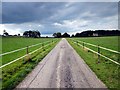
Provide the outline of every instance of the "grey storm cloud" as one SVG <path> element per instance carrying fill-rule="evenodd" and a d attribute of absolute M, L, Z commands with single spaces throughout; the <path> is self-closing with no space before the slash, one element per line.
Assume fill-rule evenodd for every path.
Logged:
<path fill-rule="evenodd" d="M 100 23 L 102 28 L 103 25 L 103 28 L 108 28 L 117 27 L 116 25 L 117 21 L 118 9 L 118 3 L 116 2 L 3 2 L 2 5 L 2 23 L 7 27 L 11 29 L 15 29 L 16 28 L 23 31 L 20 32 L 24 32 L 24 31 L 29 29 L 28 24 L 35 25 L 30 28 L 34 27 L 32 28 L 34 29 L 38 29 L 41 33 L 46 34 L 51 34 L 58 31 L 61 32 L 75 32 L 79 30 L 77 29 L 91 29 L 92 27 L 93 26 L 97 28 L 100 28 L 100 24 L 99 26 Z M 37 27 L 40 23 L 41 27 Z M 109 27 L 108 27 L 109 25 L 110 23 L 112 25 Z M 11 24 L 13 25 L 8 25 Z M 106 25 L 107 27 L 105 27 Z"/>
<path fill-rule="evenodd" d="M 3 23 L 20 23 L 36 21 L 42 21 L 49 20 L 50 17 L 58 13 L 58 11 L 63 10 L 64 12 L 62 13 L 66 13 L 66 15 L 62 16 L 63 17 L 59 16 L 62 12 L 59 12 L 61 13 L 57 15 L 57 17 L 51 19 L 54 21 L 58 19 L 58 20 L 65 19 L 72 19 L 77 17 L 80 18 L 89 19 L 92 17 L 85 15 L 87 16 L 81 16 L 83 13 L 88 12 L 96 15 L 92 18 L 96 17 L 102 17 L 102 18 L 111 16 L 116 14 L 117 12 L 117 3 L 113 2 L 106 2 L 102 3 L 98 2 L 83 2 L 70 4 L 68 7 L 63 7 L 67 4 L 66 3 L 60 2 L 61 3 L 55 2 L 49 2 L 51 3 L 42 2 L 44 3 L 40 2 L 36 3 L 30 2 L 4 2 L 2 5 L 2 15 Z M 66 10 L 67 12 L 64 11 Z M 69 9 L 66 9 L 67 8 Z M 62 18 L 59 18 L 60 17 Z"/>
<path fill-rule="evenodd" d="M 59 6 L 59 3 L 43 3 L 39 2 L 41 3 L 26 2 L 13 2 L 7 3 L 9 2 L 4 2 L 2 5 L 2 11 L 3 11 L 2 13 L 3 23 L 20 23 L 29 22 L 36 21 L 40 20 L 41 21 L 45 19 L 54 14 L 56 10 L 62 6 L 61 3 Z"/>
<path fill-rule="evenodd" d="M 3 21 L 1 22 L 6 23 L 21 23 L 28 22 L 34 20 L 34 14 L 33 16 L 34 11 L 34 7 L 28 4 L 22 3 L 3 3 L 2 5 L 2 9 L 3 13 L 2 11 L 2 17 Z M 27 9 L 26 7 L 27 5 Z"/>

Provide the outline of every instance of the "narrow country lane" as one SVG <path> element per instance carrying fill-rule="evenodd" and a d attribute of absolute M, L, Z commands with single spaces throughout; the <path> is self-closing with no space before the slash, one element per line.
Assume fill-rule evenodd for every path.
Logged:
<path fill-rule="evenodd" d="M 35 68 L 18 86 L 15 88 L 106 88 L 106 87 L 97 77 L 93 72 L 86 64 L 76 52 L 67 41 L 67 40 L 63 38 L 55 47 Z"/>

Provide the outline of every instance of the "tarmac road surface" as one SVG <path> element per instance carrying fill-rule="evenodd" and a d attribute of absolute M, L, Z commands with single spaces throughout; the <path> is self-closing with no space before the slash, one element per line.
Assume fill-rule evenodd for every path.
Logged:
<path fill-rule="evenodd" d="M 66 39 L 63 38 L 55 47 L 35 68 L 16 88 L 106 88 L 106 87 L 97 77 L 92 70 L 88 67 L 84 61 L 76 52 L 71 46 Z"/>

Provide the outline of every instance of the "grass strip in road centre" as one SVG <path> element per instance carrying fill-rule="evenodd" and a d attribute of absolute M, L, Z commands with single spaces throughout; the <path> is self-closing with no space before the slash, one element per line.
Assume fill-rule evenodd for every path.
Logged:
<path fill-rule="evenodd" d="M 100 58 L 100 62 L 98 65 L 97 60 L 97 55 L 92 53 L 93 52 L 87 51 L 89 50 L 84 49 L 76 44 L 71 41 L 73 40 L 67 39 L 71 45 L 76 51 L 85 61 L 88 66 L 93 70 L 98 77 L 99 79 L 100 77 L 101 81 L 103 81 L 109 89 L 119 89 L 120 87 L 118 83 L 119 78 L 118 75 L 118 71 L 119 65 L 117 65 L 108 60 L 104 59 L 105 58 Z"/>

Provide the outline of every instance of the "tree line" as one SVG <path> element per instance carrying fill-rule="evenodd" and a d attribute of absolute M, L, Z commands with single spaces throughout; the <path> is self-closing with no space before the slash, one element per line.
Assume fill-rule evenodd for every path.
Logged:
<path fill-rule="evenodd" d="M 56 38 L 66 37 L 70 37 L 70 35 L 69 34 L 65 32 L 66 33 L 62 34 L 59 32 L 55 33 L 52 35 Z"/>
<path fill-rule="evenodd" d="M 62 32 L 59 32 L 53 33 L 53 37 L 58 38 L 66 37 L 64 38 L 71 37 L 92 37 L 105 36 L 120 36 L 120 31 L 118 30 L 97 30 L 93 31 L 91 30 L 87 30 L 89 31 L 84 31 L 80 33 L 76 33 L 75 35 L 73 34 L 70 36 L 71 35 L 66 32 L 62 34 L 60 33 Z M 26 31 L 23 33 L 23 37 L 28 37 L 37 38 L 41 37 L 41 33 L 38 31 L 33 31 L 29 30 L 31 31 Z M 8 36 L 12 36 L 8 34 L 10 33 L 6 32 L 6 30 L 3 31 L 3 36 Z M 12 35 L 15 36 L 20 36 L 20 34 L 16 35 Z"/>
<path fill-rule="evenodd" d="M 118 30 L 97 30 L 93 31 L 91 30 L 87 30 L 89 31 L 84 31 L 80 33 L 75 33 L 77 34 L 70 36 L 73 37 L 89 37 L 102 36 L 119 36 L 120 35 L 120 31 Z"/>
<path fill-rule="evenodd" d="M 25 31 L 23 34 L 24 37 L 28 37 L 39 38 L 41 35 L 42 34 L 38 31 Z"/>
<path fill-rule="evenodd" d="M 29 30 L 31 31 L 26 31 L 23 33 L 23 37 L 28 37 L 37 38 L 41 37 L 41 33 L 38 31 L 33 31 Z M 3 36 L 20 36 L 20 34 L 16 35 L 17 34 L 13 35 L 9 35 L 9 34 L 5 29 L 3 32 Z"/>
<path fill-rule="evenodd" d="M 80 33 L 76 33 L 75 36 L 73 33 L 71 36 L 67 33 L 65 32 L 63 35 L 59 32 L 53 34 L 53 35 L 55 38 L 68 37 L 92 37 L 105 36 L 119 36 L 120 35 L 120 31 L 118 30 L 97 30 L 93 31 L 91 30 L 87 30 L 89 31 L 84 31 Z"/>

